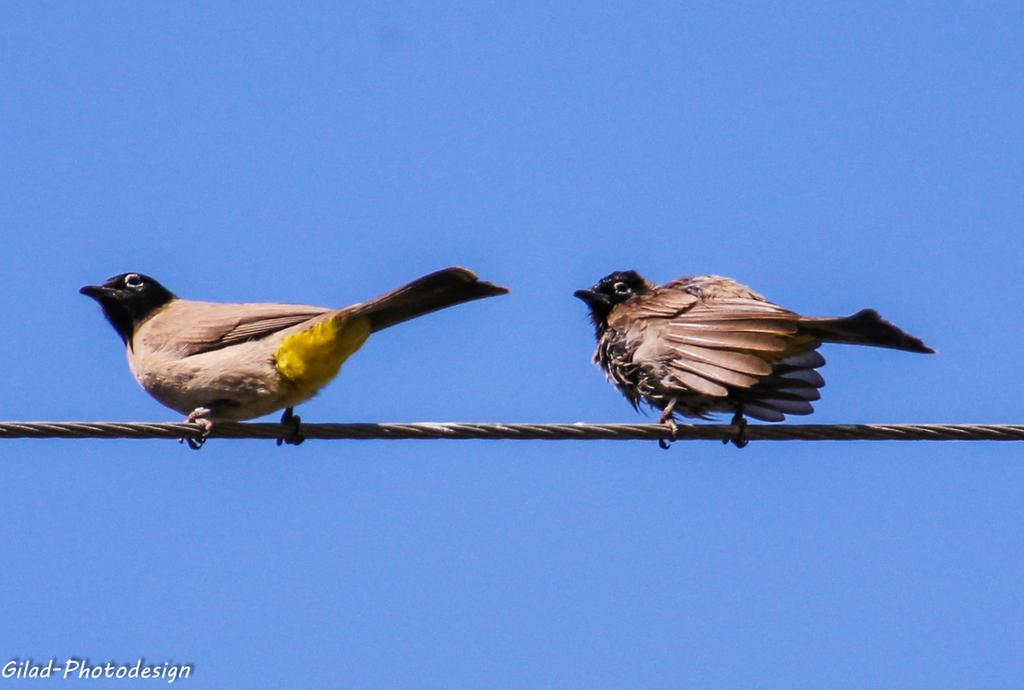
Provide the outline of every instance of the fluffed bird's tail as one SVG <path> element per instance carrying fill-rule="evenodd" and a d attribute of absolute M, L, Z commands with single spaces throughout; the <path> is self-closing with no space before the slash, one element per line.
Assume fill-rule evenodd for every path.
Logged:
<path fill-rule="evenodd" d="M 371 300 L 346 309 L 352 316 L 363 316 L 369 319 L 372 333 L 422 315 L 466 302 L 508 293 L 508 289 L 480 279 L 471 271 L 460 267 L 450 267 L 429 274 Z"/>
<path fill-rule="evenodd" d="M 933 349 L 925 345 L 920 339 L 905 332 L 893 324 L 885 320 L 874 309 L 864 309 L 850 316 L 844 317 L 802 317 L 799 322 L 799 331 L 825 342 L 845 343 L 889 348 L 920 353 L 935 353 Z"/>

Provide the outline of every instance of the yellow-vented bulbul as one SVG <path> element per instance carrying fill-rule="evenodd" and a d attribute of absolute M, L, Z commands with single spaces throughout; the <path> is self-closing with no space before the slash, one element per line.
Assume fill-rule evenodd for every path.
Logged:
<path fill-rule="evenodd" d="M 704 418 L 715 412 L 734 413 L 733 424 L 742 427 L 744 415 L 766 421 L 783 421 L 786 414 L 810 415 L 824 381 L 816 369 L 826 363 L 817 350 L 823 342 L 858 344 L 923 353 L 935 352 L 921 341 L 881 318 L 877 312 L 868 308 L 846 317 L 806 317 L 785 309 L 730 278 L 715 276 L 684 277 L 657 287 L 634 271 L 611 273 L 589 289 L 574 292 L 589 308 L 598 342 L 594 360 L 635 408 L 642 401 L 663 412 L 660 421 L 674 428 L 674 414 Z"/>
<path fill-rule="evenodd" d="M 160 402 L 204 427 L 207 435 L 216 421 L 252 419 L 284 408 L 282 423 L 291 424 L 294 431 L 286 441 L 299 444 L 298 419 L 292 408 L 310 398 L 335 377 L 344 361 L 360 347 L 371 333 L 425 314 L 466 302 L 507 293 L 508 289 L 481 280 L 466 268 L 450 267 L 423 277 L 369 301 L 340 309 L 277 303 L 231 304 L 182 300 L 154 279 L 139 273 L 120 274 L 99 285 L 82 287 L 80 292 L 96 300 L 126 346 L 130 368 L 141 386 Z M 202 444 L 188 439 L 192 447 Z"/>

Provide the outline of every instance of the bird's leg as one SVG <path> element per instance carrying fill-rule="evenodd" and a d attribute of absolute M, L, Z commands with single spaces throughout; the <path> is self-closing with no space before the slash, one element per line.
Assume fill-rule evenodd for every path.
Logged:
<path fill-rule="evenodd" d="M 284 437 L 277 437 L 277 444 L 279 447 L 283 443 L 291 445 L 299 445 L 305 440 L 300 433 L 301 418 L 297 415 L 295 415 L 292 407 L 287 407 L 282 415 L 280 422 L 283 425 L 291 427 L 289 435 Z"/>
<path fill-rule="evenodd" d="M 663 449 L 669 449 L 671 442 L 677 441 L 678 428 L 673 415 L 674 408 L 677 402 L 677 398 L 673 398 L 664 409 L 658 422 L 668 427 L 670 434 L 670 440 L 658 439 L 659 447 Z"/>
<path fill-rule="evenodd" d="M 213 428 L 213 421 L 208 417 L 212 412 L 209 408 L 203 407 L 197 407 L 186 418 L 185 423 L 194 423 L 202 427 L 202 434 L 199 438 L 193 437 L 187 437 L 182 439 L 178 439 L 179 443 L 186 442 L 191 449 L 196 450 L 201 449 Z"/>
<path fill-rule="evenodd" d="M 744 448 L 749 442 L 745 435 L 747 423 L 743 413 L 743 408 L 741 404 L 738 408 L 731 421 L 731 425 L 737 428 L 737 432 L 732 439 L 723 439 L 723 444 L 731 443 L 738 448 Z"/>

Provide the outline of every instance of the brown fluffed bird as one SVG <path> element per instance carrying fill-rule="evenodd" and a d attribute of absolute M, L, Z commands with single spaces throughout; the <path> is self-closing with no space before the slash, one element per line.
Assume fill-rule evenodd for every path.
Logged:
<path fill-rule="evenodd" d="M 201 424 L 207 435 L 217 421 L 250 419 L 284 409 L 281 421 L 293 427 L 287 443 L 300 443 L 299 420 L 292 408 L 310 398 L 335 377 L 346 359 L 361 347 L 370 334 L 419 316 L 466 302 L 507 293 L 508 289 L 479 279 L 472 271 L 457 266 L 429 274 L 373 299 L 339 309 L 303 305 L 268 303 L 232 304 L 181 299 L 154 279 L 139 273 L 120 274 L 100 285 L 84 286 L 79 292 L 96 300 L 126 346 L 130 368 L 142 387 L 163 404 L 187 416 L 186 421 Z M 191 447 L 200 447 L 203 440 L 188 439 Z"/>
<path fill-rule="evenodd" d="M 688 276 L 657 286 L 631 270 L 609 274 L 591 288 L 574 292 L 589 308 L 598 342 L 594 360 L 636 409 L 641 401 L 662 411 L 660 422 L 675 428 L 674 414 L 705 419 L 712 413 L 734 413 L 733 423 L 742 428 L 745 415 L 764 421 L 783 421 L 786 414 L 809 415 L 825 381 L 816 370 L 826 362 L 817 349 L 825 342 L 865 345 L 932 354 L 932 349 L 868 308 L 846 317 L 808 317 L 789 311 L 730 278 L 715 276 Z"/>

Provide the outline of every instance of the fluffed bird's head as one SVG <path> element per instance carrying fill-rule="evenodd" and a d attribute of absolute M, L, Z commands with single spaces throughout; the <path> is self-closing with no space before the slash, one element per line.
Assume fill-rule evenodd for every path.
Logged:
<path fill-rule="evenodd" d="M 603 278 L 591 288 L 577 291 L 573 295 L 586 303 L 590 311 L 590 316 L 599 334 L 607 326 L 607 319 L 611 311 L 615 306 L 624 302 L 637 295 L 647 292 L 654 286 L 634 270 L 613 272 Z"/>
<path fill-rule="evenodd" d="M 175 299 L 175 295 L 153 278 L 139 273 L 126 273 L 114 277 L 99 285 L 89 285 L 81 288 L 79 292 L 97 301 L 101 306 L 106 317 L 125 343 L 129 344 L 136 327 L 163 305 Z"/>

